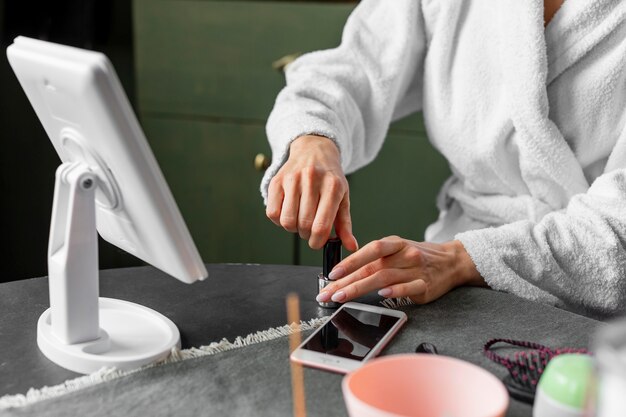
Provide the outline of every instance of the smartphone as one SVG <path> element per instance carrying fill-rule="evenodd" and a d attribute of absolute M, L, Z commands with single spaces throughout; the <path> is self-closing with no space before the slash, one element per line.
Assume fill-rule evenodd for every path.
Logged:
<path fill-rule="evenodd" d="M 363 363 L 379 354 L 385 346 L 407 320 L 406 314 L 400 311 L 358 303 L 350 302 L 340 307 L 323 326 L 319 328 L 291 353 L 290 360 L 304 365 L 340 373 L 347 373 L 360 367 Z"/>

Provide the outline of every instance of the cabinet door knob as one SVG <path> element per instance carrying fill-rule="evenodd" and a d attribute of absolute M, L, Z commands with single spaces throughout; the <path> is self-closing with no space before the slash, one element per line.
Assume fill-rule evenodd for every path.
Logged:
<path fill-rule="evenodd" d="M 280 72 L 284 72 L 287 66 L 297 59 L 301 54 L 302 53 L 292 53 L 294 54 L 289 54 L 282 57 L 278 59 L 272 63 L 272 68 Z"/>
<path fill-rule="evenodd" d="M 264 154 L 262 153 L 258 153 L 260 154 L 257 154 L 254 160 L 254 166 L 256 170 L 260 172 L 264 172 L 270 165 L 271 161 L 271 159 Z"/>

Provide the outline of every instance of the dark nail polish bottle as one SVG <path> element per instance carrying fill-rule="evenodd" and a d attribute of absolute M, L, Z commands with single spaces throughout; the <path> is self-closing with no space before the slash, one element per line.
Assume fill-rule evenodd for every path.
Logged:
<path fill-rule="evenodd" d="M 330 272 L 342 259 L 342 242 L 337 236 L 327 241 L 323 249 L 323 272 L 318 275 L 318 292 L 321 292 L 331 281 L 327 278 Z M 317 302 L 321 307 L 328 308 L 336 308 L 340 306 L 340 303 L 329 301 L 327 302 Z"/>

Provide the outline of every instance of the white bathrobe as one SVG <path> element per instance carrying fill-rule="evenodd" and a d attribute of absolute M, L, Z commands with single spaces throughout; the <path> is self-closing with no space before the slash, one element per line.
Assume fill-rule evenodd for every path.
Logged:
<path fill-rule="evenodd" d="M 287 85 L 279 95 L 266 127 L 274 159 L 260 186 L 265 198 L 269 181 L 286 160 L 291 140 L 308 133 L 326 136 L 338 144 L 345 173 L 353 172 L 373 160 L 382 146 L 391 121 L 421 109 L 431 143 L 448 159 L 453 175 L 443 186 L 438 203 L 441 214 L 438 222 L 427 229 L 426 238 L 435 241 L 460 239 L 489 287 L 597 317 L 626 313 L 626 0 L 566 0 L 544 30 L 543 0 L 362 0 L 345 25 L 341 46 L 335 49 L 310 53 L 295 61 L 287 70 Z M 416 177 L 413 192 L 420 193 L 420 180 Z"/>

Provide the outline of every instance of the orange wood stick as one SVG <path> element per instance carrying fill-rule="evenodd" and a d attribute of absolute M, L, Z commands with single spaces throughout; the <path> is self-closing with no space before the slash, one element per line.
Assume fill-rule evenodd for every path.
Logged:
<path fill-rule="evenodd" d="M 291 371 L 291 378 L 293 401 L 293 409 L 294 417 L 306 417 L 306 409 L 304 383 L 303 370 L 301 364 L 290 361 Z M 300 321 L 300 314 L 299 299 L 298 295 L 294 293 L 290 293 L 287 297 L 287 308 L 288 324 L 295 323 L 295 327 L 289 337 L 290 353 L 294 351 L 301 343 Z"/>

